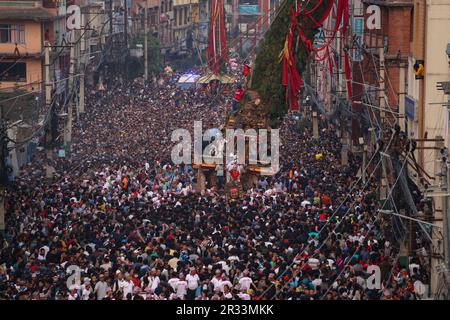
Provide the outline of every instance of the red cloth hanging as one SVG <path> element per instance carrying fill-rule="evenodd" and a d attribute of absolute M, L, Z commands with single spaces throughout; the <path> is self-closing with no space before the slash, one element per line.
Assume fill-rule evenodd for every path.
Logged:
<path fill-rule="evenodd" d="M 210 7 L 211 12 L 210 21 L 209 42 L 208 51 L 207 49 L 208 57 L 208 63 L 210 68 L 214 73 L 215 65 L 216 53 L 214 49 L 214 39 L 216 32 L 216 1 L 218 0 L 211 0 L 211 9 Z"/>
<path fill-rule="evenodd" d="M 317 21 L 312 15 L 312 13 L 316 10 L 312 11 L 313 10 L 301 13 L 305 16 L 305 17 L 310 19 L 314 24 L 314 27 L 320 27 L 324 21 L 328 18 L 329 15 L 332 10 L 334 4 L 334 0 L 328 0 L 327 6 L 324 10 L 322 15 Z M 322 3 L 322 1 L 320 1 L 319 4 L 320 6 Z"/>
<path fill-rule="evenodd" d="M 228 51 L 227 48 L 226 32 L 225 25 L 225 20 L 224 7 L 223 0 L 217 0 L 219 1 L 220 9 L 220 35 L 221 55 L 221 59 L 224 61 L 228 61 L 227 56 Z"/>
<path fill-rule="evenodd" d="M 293 38 L 294 36 L 293 31 L 295 26 L 296 18 L 296 14 L 292 8 L 291 9 L 290 13 L 291 19 L 291 27 L 289 28 L 288 35 L 286 36 L 284 48 L 282 52 L 282 85 L 286 86 L 287 92 L 286 99 L 290 102 L 291 110 L 294 111 L 299 111 L 298 97 L 299 91 L 301 89 L 302 81 L 299 73 L 296 67 L 292 51 Z"/>
<path fill-rule="evenodd" d="M 227 61 L 227 46 L 226 37 L 225 22 L 223 0 L 211 0 L 211 11 L 210 22 L 209 41 L 209 45 L 207 51 L 208 64 L 210 68 L 214 74 L 218 74 L 219 70 L 220 61 Z"/>
<path fill-rule="evenodd" d="M 320 51 L 325 50 L 331 43 L 334 39 L 339 28 L 342 18 L 344 18 L 343 23 L 343 27 L 344 31 L 347 25 L 348 17 L 348 0 L 339 0 L 338 3 L 337 13 L 336 17 L 335 26 L 333 30 L 331 30 L 332 34 L 332 35 L 328 40 L 322 47 L 318 48 L 312 48 L 312 50 L 317 52 Z M 319 24 L 319 25 L 315 27 L 318 27 L 322 24 Z"/>
<path fill-rule="evenodd" d="M 302 11 L 302 14 L 305 15 L 309 15 L 315 12 L 322 4 L 324 0 L 319 0 L 315 6 L 309 10 Z M 334 0 L 328 0 L 329 3 L 328 4 L 329 6 L 331 2 L 331 6 L 332 5 Z M 299 12 L 301 11 L 302 7 L 300 7 L 298 11 Z"/>

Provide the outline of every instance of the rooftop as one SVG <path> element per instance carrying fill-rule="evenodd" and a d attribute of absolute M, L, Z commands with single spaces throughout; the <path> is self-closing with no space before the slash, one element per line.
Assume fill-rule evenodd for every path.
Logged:
<path fill-rule="evenodd" d="M 33 20 L 37 21 L 44 20 L 51 20 L 54 15 L 48 10 L 44 8 L 40 7 L 20 8 L 2 7 L 2 2 L 0 2 L 0 20 Z"/>
<path fill-rule="evenodd" d="M 364 3 L 371 5 L 375 5 L 387 7 L 396 7 L 413 6 L 414 4 L 412 0 L 363 0 L 363 4 Z"/>

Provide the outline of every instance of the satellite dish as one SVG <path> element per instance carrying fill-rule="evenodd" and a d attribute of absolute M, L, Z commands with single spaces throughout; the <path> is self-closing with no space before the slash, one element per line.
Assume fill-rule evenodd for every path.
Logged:
<path fill-rule="evenodd" d="M 421 281 L 417 280 L 414 284 L 415 293 L 420 296 L 422 296 L 424 295 L 426 290 L 425 286 Z"/>

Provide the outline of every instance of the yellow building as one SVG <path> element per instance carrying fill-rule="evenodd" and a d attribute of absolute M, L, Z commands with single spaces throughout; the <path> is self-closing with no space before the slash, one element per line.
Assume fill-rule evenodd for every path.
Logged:
<path fill-rule="evenodd" d="M 174 50 L 181 54 L 182 54 L 192 49 L 193 45 L 193 39 L 198 27 L 199 19 L 199 0 L 173 0 L 173 13 L 174 21 L 173 28 Z"/>
<path fill-rule="evenodd" d="M 44 23 L 51 20 L 52 14 L 49 10 L 43 7 L 41 2 L 37 1 L 10 1 L 0 0 L 0 89 L 13 89 L 19 86 L 23 89 L 37 91 L 41 89 L 40 84 L 42 80 L 42 51 L 44 39 Z"/>

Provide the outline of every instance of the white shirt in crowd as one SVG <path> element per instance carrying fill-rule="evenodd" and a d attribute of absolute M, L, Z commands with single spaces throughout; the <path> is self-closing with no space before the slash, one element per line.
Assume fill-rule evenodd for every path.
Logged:
<path fill-rule="evenodd" d="M 200 280 L 198 275 L 196 274 L 193 275 L 189 274 L 186 277 L 186 282 L 187 280 L 189 290 L 196 290 L 199 284 L 199 282 Z"/>
<path fill-rule="evenodd" d="M 168 284 L 169 284 L 175 292 L 177 289 L 177 285 L 180 280 L 179 278 L 172 278 L 168 280 Z"/>
<path fill-rule="evenodd" d="M 76 293 L 69 293 L 68 300 L 77 300 L 78 294 Z"/>
<path fill-rule="evenodd" d="M 250 287 L 253 282 L 251 278 L 249 277 L 244 276 L 239 280 L 240 288 L 245 290 L 247 292 L 250 288 Z"/>
<path fill-rule="evenodd" d="M 124 281 L 122 286 L 123 290 L 123 299 L 126 300 L 127 300 L 127 296 L 129 293 L 132 294 L 134 285 L 132 281 Z M 120 288 L 120 283 L 119 286 Z"/>
<path fill-rule="evenodd" d="M 97 300 L 101 300 L 105 297 L 107 293 L 108 285 L 105 281 L 100 281 L 96 283 L 94 290 L 95 291 L 97 296 Z"/>
<path fill-rule="evenodd" d="M 213 283 L 214 288 L 220 288 L 220 287 L 222 280 L 221 278 L 214 277 L 211 281 L 212 285 Z"/>
<path fill-rule="evenodd" d="M 239 293 L 238 296 L 240 299 L 245 300 L 251 300 L 251 298 L 249 294 L 245 293 Z"/>
<path fill-rule="evenodd" d="M 176 291 L 178 298 L 183 299 L 184 299 L 185 296 L 187 292 L 187 281 L 183 280 L 179 280 L 177 284 L 176 285 Z"/>
<path fill-rule="evenodd" d="M 150 287 L 153 291 L 153 293 L 155 289 L 159 286 L 160 280 L 158 276 L 149 276 L 148 278 L 149 282 L 148 287 Z"/>

